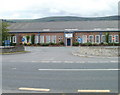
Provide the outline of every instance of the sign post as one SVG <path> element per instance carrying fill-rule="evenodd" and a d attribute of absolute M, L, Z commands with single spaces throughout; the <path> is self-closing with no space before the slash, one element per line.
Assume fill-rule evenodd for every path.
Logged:
<path fill-rule="evenodd" d="M 6 46 L 10 46 L 10 40 L 6 40 L 4 41 L 5 45 Z"/>
<path fill-rule="evenodd" d="M 78 38 L 77 40 L 79 43 L 79 47 L 81 42 L 82 44 L 82 38 Z"/>
<path fill-rule="evenodd" d="M 114 42 L 115 38 L 113 35 L 112 39 L 113 41 L 113 45 L 114 47 Z"/>
<path fill-rule="evenodd" d="M 22 38 L 21 42 L 22 40 L 22 44 L 24 44 L 25 38 Z"/>

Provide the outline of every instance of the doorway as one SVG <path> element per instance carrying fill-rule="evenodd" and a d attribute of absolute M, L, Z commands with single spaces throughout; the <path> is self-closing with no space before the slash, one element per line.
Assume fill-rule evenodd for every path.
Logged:
<path fill-rule="evenodd" d="M 71 39 L 69 37 L 67 40 L 67 46 L 71 46 Z"/>

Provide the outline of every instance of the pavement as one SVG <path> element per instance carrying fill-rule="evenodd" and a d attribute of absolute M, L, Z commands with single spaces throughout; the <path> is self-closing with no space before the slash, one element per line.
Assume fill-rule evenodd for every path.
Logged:
<path fill-rule="evenodd" d="M 7 55 L 2 55 L 2 87 L 4 93 L 47 93 L 79 93 L 79 91 L 98 91 L 101 93 L 106 91 L 106 93 L 109 92 L 114 93 L 118 92 L 118 70 L 119 72 L 118 65 L 118 58 L 116 57 L 106 58 L 108 57 L 83 57 L 75 56 L 71 53 L 75 51 L 80 47 L 26 47 L 25 49 L 32 52 L 28 53 L 21 54 Z"/>

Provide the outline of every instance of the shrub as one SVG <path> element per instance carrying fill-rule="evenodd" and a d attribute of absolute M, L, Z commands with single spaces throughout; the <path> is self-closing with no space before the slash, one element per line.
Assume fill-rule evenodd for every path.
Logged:
<path fill-rule="evenodd" d="M 24 43 L 24 46 L 27 46 L 27 43 Z"/>
<path fill-rule="evenodd" d="M 37 46 L 37 44 L 33 44 L 33 46 Z"/>
<path fill-rule="evenodd" d="M 51 45 L 56 45 L 56 43 L 51 43 L 53 42 L 49 43 Z"/>
<path fill-rule="evenodd" d="M 45 43 L 41 44 L 41 46 L 49 46 L 51 44 L 49 43 Z"/>
<path fill-rule="evenodd" d="M 99 45 L 103 46 L 104 44 L 102 41 Z"/>
<path fill-rule="evenodd" d="M 79 43 L 78 42 L 74 42 L 73 45 L 74 46 L 79 46 Z"/>
<path fill-rule="evenodd" d="M 31 46 L 31 43 L 27 43 L 27 46 Z"/>
<path fill-rule="evenodd" d="M 61 44 L 60 43 L 56 43 L 56 46 L 60 46 Z"/>
<path fill-rule="evenodd" d="M 63 45 L 64 45 L 64 42 L 62 41 L 58 44 Z"/>
<path fill-rule="evenodd" d="M 120 46 L 120 43 L 115 43 L 115 46 Z"/>
<path fill-rule="evenodd" d="M 109 44 L 106 42 L 104 42 L 103 45 L 106 46 Z"/>
<path fill-rule="evenodd" d="M 108 46 L 112 46 L 114 44 L 112 43 L 108 43 Z"/>
<path fill-rule="evenodd" d="M 16 46 L 16 43 L 13 43 L 10 45 L 15 46 Z"/>
<path fill-rule="evenodd" d="M 21 41 L 19 44 L 19 45 L 23 45 Z"/>
<path fill-rule="evenodd" d="M 42 44 L 38 43 L 37 43 L 38 46 Z"/>
<path fill-rule="evenodd" d="M 80 45 L 84 46 L 92 46 L 92 43 L 88 42 L 90 43 L 84 43 Z"/>
<path fill-rule="evenodd" d="M 99 46 L 101 44 L 93 43 L 92 46 Z"/>
<path fill-rule="evenodd" d="M 109 46 L 120 46 L 120 43 L 108 43 Z"/>

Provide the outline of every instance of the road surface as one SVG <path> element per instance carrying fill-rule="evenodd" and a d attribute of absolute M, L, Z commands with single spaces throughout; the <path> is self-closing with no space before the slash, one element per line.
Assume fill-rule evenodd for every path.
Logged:
<path fill-rule="evenodd" d="M 2 60 L 3 58 L 2 67 L 2 83 L 3 93 L 32 93 L 39 93 L 43 92 L 52 93 L 77 93 L 80 91 L 88 90 L 92 91 L 96 90 L 101 91 L 110 91 L 111 93 L 118 92 L 118 58 L 114 57 L 113 58 L 93 57 L 82 57 L 74 56 L 73 57 L 72 52 L 78 49 L 78 47 L 26 47 L 26 50 L 31 51 L 31 53 L 19 54 L 7 55 L 3 55 Z"/>

